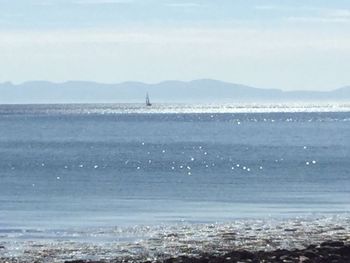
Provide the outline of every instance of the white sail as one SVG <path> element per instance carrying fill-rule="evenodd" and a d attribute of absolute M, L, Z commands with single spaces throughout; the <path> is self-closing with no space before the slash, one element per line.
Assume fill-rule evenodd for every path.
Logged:
<path fill-rule="evenodd" d="M 151 106 L 152 104 L 150 102 L 149 96 L 147 92 L 146 97 L 146 106 Z"/>

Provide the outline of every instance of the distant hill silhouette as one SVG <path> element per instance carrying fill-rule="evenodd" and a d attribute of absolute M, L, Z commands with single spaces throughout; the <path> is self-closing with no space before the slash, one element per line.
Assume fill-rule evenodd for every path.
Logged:
<path fill-rule="evenodd" d="M 261 89 L 244 85 L 231 83 L 208 79 L 200 79 L 187 82 L 181 81 L 166 81 L 155 84 L 148 84 L 140 82 L 126 82 L 115 84 L 107 84 L 85 81 L 71 81 L 60 83 L 56 83 L 45 81 L 31 81 L 16 85 L 9 82 L 4 83 L 0 83 L 0 103 L 100 103 L 121 102 L 129 103 L 139 102 L 143 104 L 146 92 L 148 92 L 152 102 L 158 103 L 177 102 L 192 103 L 249 102 L 272 102 L 305 101 L 350 101 L 350 86 L 326 92 L 314 91 L 284 91 L 277 89 Z"/>

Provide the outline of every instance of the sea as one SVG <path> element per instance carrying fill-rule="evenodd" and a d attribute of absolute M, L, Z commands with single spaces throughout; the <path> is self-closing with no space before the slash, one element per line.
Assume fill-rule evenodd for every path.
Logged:
<path fill-rule="evenodd" d="M 277 226 L 282 224 L 287 233 L 305 233 L 313 227 L 318 230 L 324 226 L 329 233 L 347 230 L 345 225 L 349 225 L 350 199 L 350 104 L 213 104 L 202 105 L 180 104 L 161 104 L 148 107 L 141 104 L 68 104 L 46 105 L 0 105 L 0 244 L 6 249 L 0 250 L 0 257 L 22 257 L 29 250 L 39 254 L 45 249 L 54 251 L 51 256 L 62 259 L 72 258 L 111 257 L 120 254 L 137 257 L 141 255 L 152 256 L 186 251 L 190 247 L 198 250 L 224 244 L 221 234 L 235 232 L 247 237 L 247 231 L 258 240 L 266 233 L 281 236 Z M 300 237 L 301 243 L 313 238 Z M 57 245 L 63 250 L 57 252 Z"/>

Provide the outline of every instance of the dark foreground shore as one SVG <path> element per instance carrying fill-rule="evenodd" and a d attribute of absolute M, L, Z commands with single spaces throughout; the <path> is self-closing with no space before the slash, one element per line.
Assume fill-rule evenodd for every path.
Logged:
<path fill-rule="evenodd" d="M 182 256 L 175 258 L 170 258 L 158 261 L 153 261 L 158 263 L 201 263 L 242 262 L 269 262 L 273 263 L 276 262 L 295 263 L 293 262 L 304 263 L 346 263 L 350 263 L 350 244 L 346 244 L 341 241 L 327 241 L 329 242 L 324 242 L 319 245 L 311 245 L 304 249 L 298 250 L 277 250 L 268 252 L 264 251 L 252 252 L 246 250 L 234 251 L 221 255 L 216 255 L 204 254 L 199 257 L 190 257 Z M 111 261 L 87 261 L 83 260 L 65 261 L 65 263 L 108 263 L 131 262 L 135 262 L 132 260 L 125 260 L 121 261 L 116 259 Z M 152 261 L 145 261 L 142 263 L 151 263 Z"/>
<path fill-rule="evenodd" d="M 146 263 L 208 263 L 234 262 L 249 263 L 269 262 L 273 263 L 277 262 L 292 263 L 350 263 L 350 244 L 339 241 L 329 241 L 316 245 L 310 245 L 304 249 L 298 249 L 290 250 L 280 249 L 273 251 L 255 251 L 255 252 L 244 250 L 231 251 L 222 255 L 214 254 L 206 254 L 204 253 L 197 257 L 183 256 L 152 260 L 139 260 L 123 258 L 124 259 L 102 260 L 95 261 L 93 260 L 79 260 L 61 261 L 65 263 L 131 263 L 135 262 Z M 41 260 L 29 261 L 12 258 L 0 258 L 0 263 L 34 263 L 41 262 Z M 60 260 L 56 261 L 53 262 L 61 262 Z M 44 260 L 43 262 L 48 262 Z"/>
<path fill-rule="evenodd" d="M 245 220 L 219 224 L 188 224 L 147 227 L 141 226 L 119 230 L 107 229 L 99 236 L 99 232 L 89 231 L 89 235 L 104 240 L 126 236 L 144 234 L 143 238 L 139 237 L 130 242 L 121 242 L 117 240 L 110 242 L 98 242 L 98 239 L 86 240 L 36 240 L 23 240 L 9 236 L 7 240 L 0 237 L 0 263 L 147 263 L 186 263 L 257 262 L 264 262 L 305 263 L 309 262 L 326 263 L 350 263 L 350 216 L 334 216 L 325 218 L 307 219 L 300 218 L 284 220 Z"/>

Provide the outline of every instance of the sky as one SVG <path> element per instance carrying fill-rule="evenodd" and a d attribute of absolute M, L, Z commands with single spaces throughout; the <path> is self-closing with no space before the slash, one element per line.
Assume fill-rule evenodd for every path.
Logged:
<path fill-rule="evenodd" d="M 85 80 L 109 83 L 128 81 L 138 81 L 154 83 L 166 80 L 188 80 L 208 78 L 249 85 L 262 88 L 276 88 L 284 90 L 330 90 L 350 84 L 350 0 L 344 0 L 191 0 L 0 0 L 0 82 L 10 81 L 14 83 L 20 83 L 32 80 L 45 80 L 57 82 L 72 80 Z"/>

